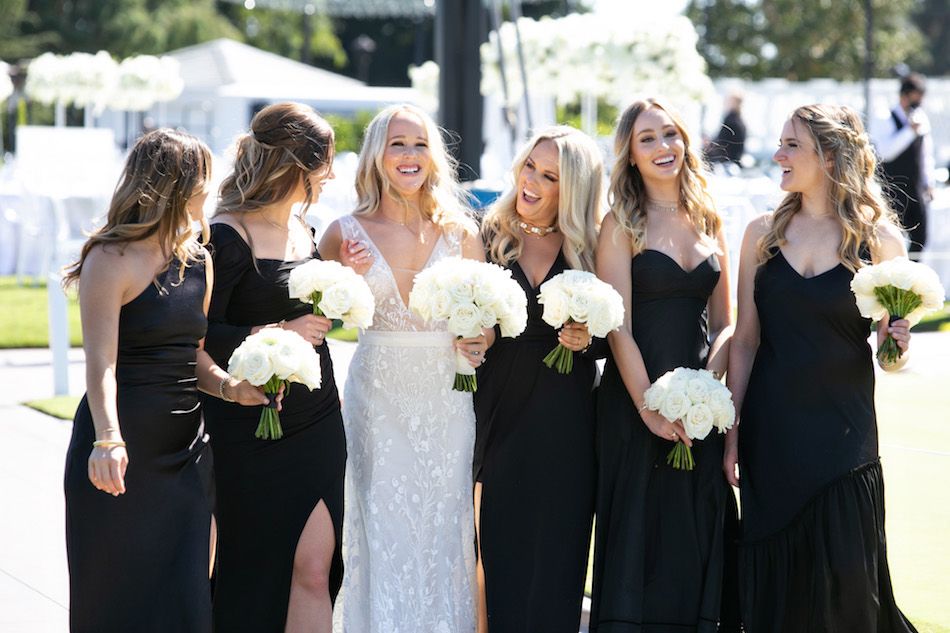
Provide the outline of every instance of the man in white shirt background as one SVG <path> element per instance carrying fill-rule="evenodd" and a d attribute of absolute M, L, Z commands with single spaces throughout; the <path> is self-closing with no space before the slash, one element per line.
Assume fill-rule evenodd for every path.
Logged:
<path fill-rule="evenodd" d="M 927 209 L 933 194 L 935 165 L 930 123 L 921 107 L 926 88 L 926 80 L 919 73 L 908 73 L 902 76 L 898 104 L 885 116 L 879 118 L 872 128 L 872 137 L 881 160 L 881 164 L 886 181 L 885 185 L 901 224 L 907 230 L 910 241 L 909 250 L 913 259 L 924 249 L 927 237 Z"/>

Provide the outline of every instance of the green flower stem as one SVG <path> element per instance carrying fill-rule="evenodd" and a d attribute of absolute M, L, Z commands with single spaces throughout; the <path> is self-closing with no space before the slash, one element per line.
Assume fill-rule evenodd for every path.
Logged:
<path fill-rule="evenodd" d="M 278 412 L 276 408 L 266 405 L 263 406 L 258 426 L 255 433 L 255 437 L 262 439 L 280 439 L 283 435 Z M 273 375 L 264 386 L 265 392 L 271 400 L 272 404 L 284 381 Z"/>
<path fill-rule="evenodd" d="M 322 310 L 318 307 L 318 303 L 322 300 L 322 291 L 316 291 L 312 293 L 311 292 L 310 296 L 313 308 L 313 314 L 319 316 L 325 316 Z"/>
<path fill-rule="evenodd" d="M 554 367 L 560 374 L 566 374 L 572 372 L 574 352 L 568 349 L 559 343 L 542 361 L 549 368 Z"/>
<path fill-rule="evenodd" d="M 904 318 L 922 304 L 922 298 L 914 292 L 889 285 L 874 288 L 875 296 L 888 313 L 891 321 Z M 878 359 L 885 364 L 893 363 L 902 356 L 903 351 L 889 333 L 879 348 L 877 354 Z"/>
<path fill-rule="evenodd" d="M 473 392 L 477 391 L 477 381 L 475 375 L 465 375 L 456 373 L 453 388 L 454 390 L 464 392 Z"/>
<path fill-rule="evenodd" d="M 667 457 L 667 464 L 673 466 L 673 468 L 683 470 L 693 470 L 695 463 L 691 452 L 691 448 L 687 446 L 681 441 L 677 441 Z"/>

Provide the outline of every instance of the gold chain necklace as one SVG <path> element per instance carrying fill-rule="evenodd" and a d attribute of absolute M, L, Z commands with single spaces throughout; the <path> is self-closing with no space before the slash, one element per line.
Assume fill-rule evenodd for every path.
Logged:
<path fill-rule="evenodd" d="M 274 222 L 269 219 L 263 211 L 261 211 L 261 215 L 265 220 L 267 222 L 273 226 L 287 233 L 292 247 L 296 247 L 296 243 L 292 229 L 293 227 L 283 226 Z"/>
<path fill-rule="evenodd" d="M 529 235 L 533 234 L 539 237 L 544 237 L 552 233 L 557 231 L 557 227 L 553 225 L 546 227 L 537 227 L 520 220 L 519 224 L 524 233 Z"/>

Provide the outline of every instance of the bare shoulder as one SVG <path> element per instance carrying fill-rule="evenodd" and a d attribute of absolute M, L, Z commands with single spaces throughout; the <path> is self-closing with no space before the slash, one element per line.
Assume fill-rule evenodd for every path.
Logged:
<path fill-rule="evenodd" d="M 772 222 L 772 212 L 761 214 L 750 221 L 746 228 L 745 234 L 747 238 L 749 237 L 753 237 L 757 239 L 762 237 L 771 230 Z"/>
<path fill-rule="evenodd" d="M 245 228 L 242 224 L 240 219 L 237 213 L 221 213 L 216 215 L 210 220 L 209 224 L 213 225 L 218 224 L 224 224 L 230 227 L 236 231 L 244 241 L 248 241 L 248 236 Z"/>
<path fill-rule="evenodd" d="M 318 249 L 321 258 L 339 260 L 339 251 L 342 244 L 342 230 L 340 225 L 341 219 L 336 219 L 329 224 L 320 237 Z"/>
<path fill-rule="evenodd" d="M 875 234 L 879 242 L 877 248 L 873 249 L 872 258 L 879 262 L 901 256 L 906 256 L 907 254 L 904 236 L 900 230 L 893 224 L 888 221 L 879 225 L 875 229 Z"/>

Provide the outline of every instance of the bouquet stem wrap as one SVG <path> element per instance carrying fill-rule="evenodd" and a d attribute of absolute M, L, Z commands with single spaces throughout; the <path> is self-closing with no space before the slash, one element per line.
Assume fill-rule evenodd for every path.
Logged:
<path fill-rule="evenodd" d="M 456 350 L 456 371 L 453 389 L 457 391 L 470 392 L 475 392 L 477 388 L 476 369 L 468 361 L 461 352 Z"/>
<path fill-rule="evenodd" d="M 892 286 L 884 287 L 875 287 L 874 292 L 876 297 L 887 310 L 889 315 L 888 324 L 890 325 L 909 314 L 922 305 L 921 297 L 911 292 L 901 290 Z M 877 358 L 886 365 L 896 362 L 902 356 L 903 351 L 889 333 L 877 351 Z"/>
<path fill-rule="evenodd" d="M 283 434 L 277 409 L 277 396 L 281 385 L 286 383 L 275 376 L 272 376 L 265 385 L 265 394 L 269 400 L 268 404 L 263 406 L 258 426 L 255 433 L 255 438 L 266 439 L 277 439 L 281 438 Z"/>

